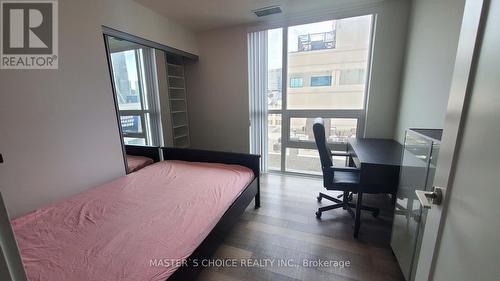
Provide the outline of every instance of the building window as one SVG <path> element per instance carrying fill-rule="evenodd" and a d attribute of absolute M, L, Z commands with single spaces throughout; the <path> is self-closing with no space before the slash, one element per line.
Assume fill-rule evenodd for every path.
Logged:
<path fill-rule="evenodd" d="M 131 45 L 128 49 L 124 48 L 110 48 L 111 68 L 114 80 L 115 93 L 123 136 L 124 143 L 127 145 L 159 145 L 159 135 L 157 127 L 155 124 L 159 124 L 159 115 L 155 114 L 157 106 L 152 97 L 153 91 L 153 74 L 152 68 L 154 67 L 153 58 L 153 49 Z M 108 37 L 109 42 L 122 42 L 114 37 Z"/>
<path fill-rule="evenodd" d="M 334 21 L 332 26 L 333 30 L 325 32 L 311 33 L 306 34 L 298 35 L 298 45 L 297 49 L 299 52 L 319 50 L 327 49 L 331 49 L 335 48 L 336 44 L 335 45 L 336 35 L 335 23 Z"/>
<path fill-rule="evenodd" d="M 293 77 L 295 78 L 290 78 L 290 88 L 298 88 L 303 87 L 303 78 L 301 77 Z"/>
<path fill-rule="evenodd" d="M 330 20 L 249 33 L 249 70 L 251 83 L 250 94 L 252 120 L 259 120 L 253 126 L 255 133 L 251 134 L 251 151 L 262 155 L 262 170 L 276 170 L 284 172 L 293 172 L 321 174 L 321 165 L 312 129 L 315 117 L 323 117 L 325 124 L 325 137 L 331 150 L 346 151 L 348 139 L 363 136 L 365 120 L 365 102 L 368 88 L 364 87 L 369 71 L 369 57 L 371 49 L 373 15 L 365 15 L 358 17 Z M 267 75 L 267 89 L 258 88 L 264 82 L 259 80 L 261 72 Z M 346 162 L 346 157 L 334 157 L 333 162 L 341 164 Z M 340 86 L 340 74 L 344 74 L 342 84 L 361 83 L 351 86 Z M 259 58 L 263 53 L 267 58 L 267 68 Z M 267 106 L 262 100 L 263 93 L 267 93 Z M 279 84 L 283 77 L 287 77 L 281 88 Z M 267 114 L 267 122 L 261 122 Z"/>
<path fill-rule="evenodd" d="M 363 69 L 348 69 L 346 70 L 341 70 L 339 84 L 342 85 L 355 85 L 364 84 L 365 76 L 365 70 Z"/>
<path fill-rule="evenodd" d="M 311 87 L 320 86 L 331 86 L 332 81 L 332 77 L 330 76 L 315 76 L 311 77 L 311 84 L 310 82 Z"/>

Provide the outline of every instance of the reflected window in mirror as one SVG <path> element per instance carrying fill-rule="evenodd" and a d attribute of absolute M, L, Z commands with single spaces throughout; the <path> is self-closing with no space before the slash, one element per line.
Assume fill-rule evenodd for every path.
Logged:
<path fill-rule="evenodd" d="M 155 88 L 155 81 L 158 79 L 155 76 L 155 68 L 154 49 L 121 39 L 113 37 L 108 37 L 108 43 L 115 91 L 115 95 L 124 143 L 128 145 L 140 145 L 157 146 L 162 145 L 160 134 L 160 119 L 158 99 Z"/>
<path fill-rule="evenodd" d="M 120 130 L 123 145 L 182 147 L 190 147 L 189 121 L 187 106 L 187 89 L 184 64 L 196 61 L 197 56 L 144 39 L 128 34 L 113 30 L 110 35 L 108 30 L 104 34 L 111 80 L 113 84 L 113 92 L 117 117 L 117 125 Z M 127 147 L 122 147 L 124 153 Z"/>
<path fill-rule="evenodd" d="M 137 146 L 159 147 L 158 146 L 186 148 L 190 146 L 189 121 L 188 117 L 186 84 L 184 64 L 196 61 L 198 57 L 194 55 L 129 34 L 103 27 L 105 44 L 108 57 L 108 64 L 113 87 L 113 91 L 117 121 L 123 146 L 125 168 L 129 172 L 128 157 L 129 152 L 137 151 Z M 141 147 L 139 151 L 148 151 Z"/>

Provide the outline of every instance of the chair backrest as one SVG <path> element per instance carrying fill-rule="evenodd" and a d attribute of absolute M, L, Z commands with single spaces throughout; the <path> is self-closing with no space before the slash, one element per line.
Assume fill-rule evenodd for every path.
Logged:
<path fill-rule="evenodd" d="M 324 120 L 321 118 L 316 118 L 314 122 L 313 129 L 314 136 L 315 138 L 315 142 L 317 146 L 319 152 L 321 163 L 322 168 L 325 168 L 333 166 L 330 149 L 328 148 L 326 140 L 324 124 Z"/>

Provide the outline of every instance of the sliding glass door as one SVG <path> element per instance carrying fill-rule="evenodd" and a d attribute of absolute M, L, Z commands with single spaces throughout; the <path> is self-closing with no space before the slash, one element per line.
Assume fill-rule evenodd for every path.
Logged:
<path fill-rule="evenodd" d="M 313 121 L 317 116 L 325 119 L 327 141 L 333 150 L 346 150 L 347 139 L 363 135 L 365 119 L 365 112 L 369 74 L 369 63 L 371 48 L 373 15 L 357 17 L 325 21 L 270 30 L 267 31 L 267 147 L 266 158 L 269 170 L 315 174 L 321 172 L 319 157 L 314 140 L 312 129 Z M 343 162 L 346 158 L 336 158 L 333 160 Z"/>

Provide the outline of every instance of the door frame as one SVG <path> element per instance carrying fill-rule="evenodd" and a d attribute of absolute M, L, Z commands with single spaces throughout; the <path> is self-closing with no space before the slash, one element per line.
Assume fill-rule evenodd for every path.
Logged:
<path fill-rule="evenodd" d="M 434 186 L 443 187 L 443 204 L 433 206 L 428 212 L 415 275 L 415 281 L 432 280 L 438 254 L 438 249 L 442 239 L 442 235 L 450 196 L 447 196 L 452 190 L 458 155 L 463 133 L 464 126 L 470 101 L 471 92 L 481 45 L 488 0 L 466 0 L 465 4 L 454 69 L 451 84 L 442 140 L 435 175 Z"/>

